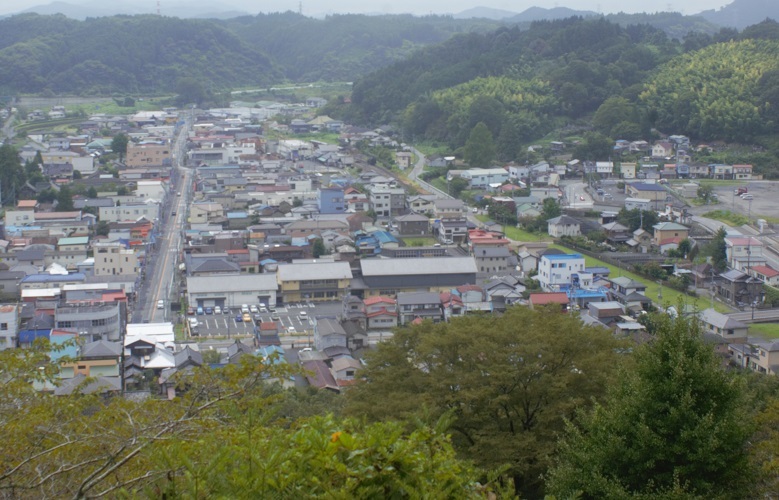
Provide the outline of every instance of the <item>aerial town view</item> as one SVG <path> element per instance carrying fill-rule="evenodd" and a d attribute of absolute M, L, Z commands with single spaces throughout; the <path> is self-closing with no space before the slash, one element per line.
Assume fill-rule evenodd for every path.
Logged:
<path fill-rule="evenodd" d="M 779 7 L 750 0 L 704 4 L 694 16 L 662 5 L 652 14 L 538 6 L 513 12 L 469 5 L 459 14 L 307 14 L 302 3 L 283 13 L 246 13 L 241 2 L 220 7 L 196 3 L 181 11 L 159 2 L 138 12 L 75 3 L 45 6 L 18 0 L 0 19 L 0 498 L 685 498 L 775 498 L 779 493 L 779 124 Z"/>

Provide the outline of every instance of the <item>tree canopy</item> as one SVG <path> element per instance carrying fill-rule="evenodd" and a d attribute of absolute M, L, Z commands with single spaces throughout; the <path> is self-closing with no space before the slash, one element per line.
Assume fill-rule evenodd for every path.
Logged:
<path fill-rule="evenodd" d="M 743 381 L 722 368 L 720 358 L 704 340 L 698 319 L 658 314 L 655 320 L 654 340 L 635 350 L 635 365 L 623 370 L 606 400 L 589 411 L 580 412 L 578 424 L 569 423 L 563 440 L 559 462 L 549 473 L 548 490 L 560 498 L 567 498 L 577 492 L 587 498 L 743 498 L 751 482 L 746 443 L 752 431 L 748 414 Z"/>
<path fill-rule="evenodd" d="M 397 419 L 407 420 L 426 415 L 429 419 L 451 412 L 454 419 L 451 428 L 453 442 L 462 455 L 488 470 L 506 465 L 519 490 L 536 498 L 542 490 L 540 476 L 549 464 L 556 434 L 563 429 L 563 418 L 572 417 L 575 408 L 588 405 L 600 397 L 618 362 L 615 348 L 619 343 L 604 329 L 585 326 L 574 316 L 516 306 L 511 308 L 502 316 L 469 316 L 438 324 L 426 323 L 401 329 L 367 356 L 367 368 L 361 373 L 365 380 L 347 392 L 347 413 L 376 420 Z"/>

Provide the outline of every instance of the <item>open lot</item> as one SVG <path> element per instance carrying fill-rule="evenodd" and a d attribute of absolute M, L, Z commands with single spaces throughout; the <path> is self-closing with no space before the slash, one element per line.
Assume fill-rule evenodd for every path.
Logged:
<path fill-rule="evenodd" d="M 705 207 L 706 211 L 718 209 L 728 210 L 745 215 L 751 214 L 751 219 L 764 218 L 773 223 L 779 223 L 779 210 L 777 210 L 777 200 L 779 200 L 779 182 L 773 181 L 749 181 L 743 182 L 721 181 L 717 183 L 710 183 L 718 197 L 719 203 Z M 752 201 L 742 199 L 734 194 L 735 188 L 745 186 L 753 196 Z"/>
<path fill-rule="evenodd" d="M 251 314 L 253 321 L 247 322 L 240 320 L 241 315 L 240 308 L 233 308 L 227 313 L 220 314 L 187 316 L 190 318 L 195 317 L 198 321 L 198 333 L 200 337 L 218 336 L 253 335 L 255 326 L 261 322 L 276 322 L 279 326 L 279 332 L 296 333 L 305 333 L 313 329 L 311 318 L 317 316 L 335 316 L 341 312 L 342 307 L 340 302 L 327 302 L 317 303 L 309 302 L 287 304 L 283 307 L 277 307 L 274 312 L 262 312 L 257 315 Z"/>

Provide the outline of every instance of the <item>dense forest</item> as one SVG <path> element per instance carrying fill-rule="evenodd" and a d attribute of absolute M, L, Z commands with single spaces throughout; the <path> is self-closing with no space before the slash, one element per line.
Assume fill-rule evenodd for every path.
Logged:
<path fill-rule="evenodd" d="M 523 160 L 527 146 L 552 134 L 554 140 L 584 140 L 575 153 L 581 159 L 595 160 L 607 158 L 614 140 L 656 139 L 659 133 L 688 135 L 696 140 L 762 144 L 767 151 L 745 161 L 755 163 L 758 172 L 776 177 L 775 111 L 779 105 L 779 62 L 774 55 L 779 51 L 779 24 L 769 20 L 739 32 L 726 28 L 713 35 L 701 33 L 690 34 L 682 41 L 669 39 L 663 31 L 646 25 L 621 27 L 602 18 L 570 18 L 565 20 L 536 22 L 527 30 L 505 27 L 489 33 L 458 36 L 446 42 L 419 50 L 410 57 L 355 81 L 351 106 L 332 106 L 325 112 L 361 123 L 399 123 L 407 140 L 444 144 L 451 150 L 461 152 L 476 124 L 486 125 L 496 146 L 496 160 L 504 161 Z M 712 157 L 709 161 L 730 161 Z"/>

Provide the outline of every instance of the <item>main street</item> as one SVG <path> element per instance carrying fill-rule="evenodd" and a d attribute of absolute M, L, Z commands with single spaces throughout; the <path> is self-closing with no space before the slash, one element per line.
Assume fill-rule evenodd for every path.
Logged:
<path fill-rule="evenodd" d="M 191 116 L 186 116 L 180 126 L 172 147 L 172 158 L 174 169 L 171 179 L 171 189 L 160 209 L 159 230 L 153 243 L 147 250 L 143 282 L 140 287 L 132 321 L 163 322 L 172 321 L 170 305 L 172 301 L 178 301 L 178 288 L 174 286 L 176 282 L 178 261 L 182 243 L 182 232 L 188 212 L 188 204 L 191 197 L 192 170 L 184 166 L 187 136 L 191 125 Z M 157 302 L 163 300 L 164 308 L 158 309 Z"/>

